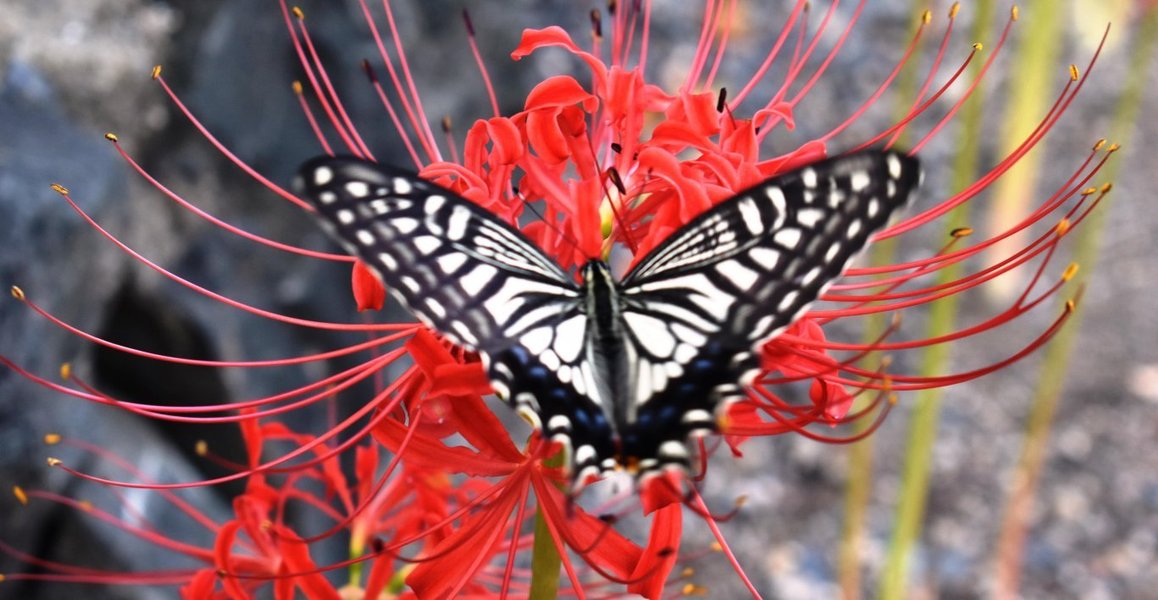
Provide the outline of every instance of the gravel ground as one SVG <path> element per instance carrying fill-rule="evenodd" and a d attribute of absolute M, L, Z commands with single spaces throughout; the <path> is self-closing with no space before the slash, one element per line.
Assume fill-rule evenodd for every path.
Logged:
<path fill-rule="evenodd" d="M 44 0 L 6 3 L 0 28 L 0 285 L 19 284 L 36 300 L 75 324 L 171 352 L 203 357 L 259 359 L 330 347 L 339 341 L 255 322 L 146 273 L 80 223 L 47 184 L 61 182 L 102 222 L 149 257 L 228 296 L 311 318 L 349 320 L 345 273 L 306 261 L 283 261 L 232 238 L 174 207 L 128 172 L 100 136 L 110 130 L 160 179 L 214 214 L 267 236 L 312 247 L 324 245 L 313 225 L 232 168 L 177 114 L 148 75 L 153 64 L 164 63 L 169 81 L 221 140 L 274 181 L 287 182 L 299 162 L 318 152 L 288 89 L 296 68 L 274 0 Z M 1151 89 L 1112 195 L 1101 259 L 1085 293 L 1077 353 L 1058 410 L 1029 528 L 1020 591 L 1023 598 L 1147 598 L 1158 585 L 1158 343 L 1153 258 L 1158 251 L 1158 212 L 1151 209 L 1158 144 L 1158 89 Z M 1002 372 L 947 392 L 936 446 L 924 532 L 913 562 L 913 597 L 977 598 L 990 592 L 994 545 L 1037 376 L 1038 355 Z M 717 507 L 744 493 L 750 502 L 724 530 L 759 589 L 779 599 L 836 597 L 835 573 L 848 463 L 845 449 L 788 436 L 749 444 L 741 461 L 720 456 L 705 491 Z M 42 433 L 58 430 L 146 460 L 141 466 L 159 478 L 193 478 L 189 450 L 204 432 L 162 428 L 37 389 L 0 369 L 0 484 L 44 488 L 98 501 L 103 493 L 43 467 Z M 250 396 L 297 383 L 245 373 L 158 368 L 87 347 L 10 302 L 0 303 L 0 352 L 40 373 L 51 374 L 62 360 L 131 397 L 158 396 L 189 403 Z M 461 2 L 394 2 L 428 115 L 451 114 L 459 130 L 488 110 L 456 16 Z M 870 0 L 863 23 L 797 116 L 800 140 L 829 128 L 867 96 L 901 53 L 911 12 L 901 0 Z M 469 3 L 479 39 L 508 113 L 517 110 L 531 82 L 570 66 L 557 54 L 530 64 L 506 60 L 522 28 L 558 23 L 575 32 L 586 31 L 587 4 L 490 0 Z M 111 568 L 159 568 L 162 557 L 148 548 L 110 543 L 109 531 L 34 505 L 17 511 L 12 498 L 0 499 L 0 539 L 29 541 L 40 556 Z M 374 54 L 354 2 L 328 3 L 305 2 L 312 33 L 377 156 L 403 155 L 371 93 L 365 93 L 357 62 Z M 1059 184 L 1108 126 L 1118 90 L 1130 76 L 1158 80 L 1158 72 L 1127 73 L 1130 22 L 1121 24 L 1092 81 L 1050 138 L 1039 194 Z M 905 397 L 875 437 L 876 467 L 863 557 L 865 586 L 871 598 L 887 550 L 912 399 Z M 679 76 L 699 26 L 699 4 L 657 0 L 653 73 L 664 83 Z M 721 79 L 742 76 L 777 33 L 787 2 L 749 2 Z M 999 359 L 1035 335 L 1056 313 L 1041 311 L 994 336 L 959 346 L 953 367 L 960 371 Z M 932 194 L 942 195 L 954 146 L 951 132 L 924 152 Z M 1089 19 L 1071 23 L 1057 71 L 1088 58 Z M 737 585 L 725 562 L 710 556 L 696 567 L 720 598 Z M 0 586 L 0 598 L 75 598 L 76 588 Z M 85 594 L 91 599 L 168 597 L 158 590 L 110 588 Z M 214 514 L 226 514 L 229 490 L 200 493 L 196 500 Z M 961 317 L 966 322 L 995 310 L 994 299 L 970 297 Z M 985 139 L 1000 133 L 1004 106 L 991 102 Z M 1001 90 L 1017 72 L 1006 60 L 991 76 Z M 687 543 L 704 547 L 708 534 L 692 526 Z M 846 136 L 851 141 L 873 128 L 865 120 Z M 1033 14 L 1024 14 L 1019 29 L 1033 28 Z M 920 335 L 919 317 L 903 333 Z M 0 557 L 0 574 L 17 568 Z M 851 13 L 843 7 L 833 29 Z M 903 251 L 921 253 L 920 241 Z M 317 416 L 300 415 L 297 427 Z"/>

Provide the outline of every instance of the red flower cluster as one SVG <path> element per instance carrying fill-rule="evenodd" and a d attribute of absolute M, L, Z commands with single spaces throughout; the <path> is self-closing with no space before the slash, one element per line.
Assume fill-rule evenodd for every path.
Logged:
<path fill-rule="evenodd" d="M 121 401 L 73 377 L 60 386 L 0 358 L 8 368 L 65 394 L 158 419 L 237 424 L 244 434 L 249 460 L 227 478 L 174 485 L 144 481 L 127 465 L 126 481 L 101 480 L 53 462 L 75 475 L 115 486 L 153 489 L 215 535 L 213 548 L 194 547 L 90 506 L 45 492 L 19 490 L 19 497 L 68 504 L 205 566 L 199 570 L 158 573 L 108 573 L 40 561 L 6 545 L 1 548 L 56 574 L 7 576 L 77 581 L 180 585 L 184 598 L 249 598 L 268 585 L 276 598 L 342 598 L 523 596 L 564 569 L 567 592 L 578 597 L 633 592 L 651 598 L 698 591 L 679 564 L 684 509 L 705 520 L 750 591 L 757 593 L 727 548 L 715 518 L 691 486 L 673 477 L 656 479 L 638 494 L 617 494 L 598 507 L 568 493 L 555 446 L 535 434 L 518 445 L 482 399 L 491 391 L 477 360 L 417 325 L 335 324 L 292 318 L 240 303 L 183 280 L 100 231 L 139 261 L 193 290 L 259 316 L 305 327 L 368 332 L 370 340 L 320 354 L 253 363 L 208 363 L 221 366 L 295 365 L 359 353 L 369 356 L 362 364 L 299 388 L 236 404 L 181 408 Z M 794 126 L 795 113 L 848 39 L 865 3 L 860 1 L 824 57 L 817 48 L 833 26 L 834 1 L 810 33 L 808 2 L 798 0 L 759 69 L 733 94 L 718 86 L 719 67 L 728 50 L 735 0 L 707 0 L 702 33 L 684 82 L 668 91 L 647 80 L 651 2 L 609 3 L 607 18 L 595 14 L 589 50 L 558 26 L 526 31 L 511 57 L 518 61 L 556 47 L 583 62 L 585 74 L 550 76 L 528 92 L 522 112 L 502 117 L 482 61 L 478 62 L 496 113 L 471 125 L 459 151 L 446 124 L 446 160 L 423 112 L 388 3 L 384 3 L 393 54 L 363 0 L 368 25 L 380 49 L 389 84 L 366 71 L 421 174 L 515 224 L 529 205 L 542 217 L 521 230 L 567 268 L 621 246 L 638 258 L 704 209 L 755 183 L 828 155 L 833 141 L 877 104 L 919 47 L 930 20 L 928 13 L 900 62 L 861 107 L 828 132 L 784 154 L 765 157 L 766 139 Z M 814 428 L 883 419 L 897 392 L 958 384 L 1004 367 L 1039 347 L 1065 321 L 1065 315 L 1008 359 L 976 370 L 933 377 L 888 372 L 889 362 L 866 357 L 945 344 L 999 328 L 1052 296 L 1072 274 L 1071 267 L 1044 284 L 1055 247 L 1107 191 L 1087 187 L 1109 154 L 1099 143 L 1069 179 L 1015 227 L 967 245 L 969 231 L 955 229 L 943 248 L 917 260 L 852 269 L 815 309 L 763 349 L 764 372 L 747 396 L 720 419 L 722 438 L 735 450 L 749 438 L 795 432 L 830 442 L 848 442 L 870 432 L 836 438 Z M 829 324 L 881 313 L 897 314 L 957 294 L 1016 270 L 1029 273 L 1024 292 L 1011 306 L 986 320 L 941 338 L 894 341 L 895 325 L 871 343 L 828 340 Z M 979 45 L 953 70 L 941 68 L 953 41 L 954 6 L 924 85 L 903 118 L 859 143 L 841 142 L 841 148 L 891 145 L 906 128 L 926 130 L 912 148 L 917 152 L 949 124 L 978 82 L 961 80 Z M 343 152 L 372 158 L 318 59 L 301 11 L 281 6 L 314 97 L 295 84 L 305 115 L 327 154 L 335 137 Z M 876 236 L 882 240 L 925 227 L 979 194 L 1037 144 L 1058 120 L 1085 81 L 1075 71 L 1056 102 L 1026 141 L 965 190 L 936 202 L 921 200 L 919 211 Z M 278 420 L 280 415 L 339 395 L 406 356 L 414 365 L 363 402 L 357 412 L 322 432 L 293 432 Z M 177 488 L 239 479 L 247 484 L 228 522 L 215 523 L 175 493 Z M 930 283 L 932 275 L 1022 231 L 1036 232 L 1021 249 L 948 283 Z M 126 161 L 163 193 L 234 233 L 285 251 L 339 263 L 350 258 L 274 242 L 230 226 L 194 208 L 149 175 L 117 144 Z M 363 265 L 353 265 L 353 291 L 359 311 L 381 308 L 385 290 Z M 309 555 L 312 543 L 341 533 L 349 536 L 350 560 L 320 567 Z M 247 167 L 199 124 L 157 72 L 153 76 L 208 140 L 277 195 L 302 206 L 301 201 Z M 290 505 L 315 512 L 331 524 L 324 531 L 304 532 L 286 517 Z M 778 60 L 787 74 L 775 94 L 757 98 L 757 86 Z M 96 344 L 116 346 L 58 320 L 14 288 L 14 294 L 34 311 Z M 782 386 L 800 381 L 809 387 L 807 402 L 790 401 Z M 206 363 L 116 347 L 162 361 Z M 1008 25 L 980 72 L 984 75 L 1004 43 Z M 354 472 L 343 472 L 338 457 L 353 450 Z M 351 575 L 343 588 L 327 574 L 341 568 Z M 642 521 L 643 533 L 618 526 L 624 520 Z M 99 448 L 71 443 L 113 462 Z M 469 19 L 470 47 L 479 56 Z"/>

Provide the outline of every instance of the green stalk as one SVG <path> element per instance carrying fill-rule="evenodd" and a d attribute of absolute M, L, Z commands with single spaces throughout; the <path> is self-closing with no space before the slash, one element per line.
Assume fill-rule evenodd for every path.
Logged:
<path fill-rule="evenodd" d="M 872 492 L 874 461 L 874 441 L 872 436 L 868 436 L 848 446 L 848 464 L 844 508 L 844 521 L 838 559 L 838 578 L 844 600 L 852 600 L 860 597 L 861 585 L 861 563 L 860 556 L 868 505 Z M 905 67 L 896 84 L 894 97 L 898 99 L 893 111 L 894 122 L 902 120 L 910 110 L 911 100 L 916 94 L 919 83 L 915 56 Z M 890 238 L 873 244 L 869 250 L 869 264 L 876 266 L 894 263 L 897 250 L 897 238 Z M 872 314 L 865 317 L 862 341 L 866 345 L 874 342 L 888 328 L 888 318 L 882 314 Z M 859 419 L 852 424 L 853 435 L 860 435 L 873 424 L 870 419 Z M 914 19 L 910 24 L 908 38 L 915 36 L 921 25 L 921 19 Z M 882 358 L 876 353 L 870 353 L 861 360 L 870 365 Z M 872 400 L 863 397 L 852 408 L 853 412 L 859 410 Z M 920 0 L 913 0 L 913 12 L 917 14 L 924 3 Z M 906 142 L 907 130 L 897 139 L 897 144 L 903 146 Z"/>
<path fill-rule="evenodd" d="M 1009 496 L 996 551 L 995 598 L 1014 598 L 1016 594 L 1022 559 L 1024 539 L 1038 479 L 1046 454 L 1055 411 L 1063 390 L 1081 321 L 1082 314 L 1080 310 L 1070 317 L 1070 322 L 1056 334 L 1047 347 L 1025 432 L 1022 450 L 1010 487 Z M 1147 81 L 1145 77 L 1127 77 L 1111 127 L 1111 140 L 1127 146 L 1135 129 Z M 1073 259 L 1084 268 L 1075 278 L 1081 286 L 1098 259 L 1107 207 L 1103 206 L 1090 215 L 1077 232 Z M 1135 74 L 1147 73 L 1154 57 L 1155 43 L 1158 38 L 1158 9 L 1149 9 L 1137 32 L 1128 72 Z M 1121 159 L 1108 163 L 1104 171 L 1107 181 L 1116 178 L 1122 163 Z"/>
<path fill-rule="evenodd" d="M 894 530 L 880 584 L 878 597 L 883 599 L 906 598 L 908 569 L 914 546 L 920 535 L 925 512 L 933 445 L 937 436 L 942 395 L 942 389 L 934 388 L 918 393 L 913 401 L 915 405 L 909 424 L 909 435 L 905 451 L 899 500 L 896 510 Z M 951 190 L 963 190 L 974 181 L 978 170 L 981 136 L 969 134 L 982 131 L 984 114 L 984 92 L 980 86 L 962 107 L 960 124 L 963 135 L 959 136 L 960 150 L 953 164 Z M 951 295 L 930 305 L 927 337 L 938 337 L 955 331 L 959 301 L 959 295 Z M 946 343 L 927 347 L 922 357 L 920 372 L 922 376 L 933 376 L 944 372 L 949 365 L 949 347 Z M 994 0 L 982 0 L 977 3 L 972 32 L 973 39 L 981 39 L 993 18 Z M 948 283 L 962 277 L 963 263 L 956 263 L 938 271 L 937 284 Z M 968 224 L 968 204 L 964 204 L 948 214 L 948 224 L 951 230 Z M 975 60 L 970 66 L 970 78 L 979 76 L 983 61 Z"/>
<path fill-rule="evenodd" d="M 532 552 L 531 575 L 529 600 L 553 600 L 557 599 L 562 559 L 557 549 L 543 510 L 539 509 L 536 513 Z M 558 452 L 544 461 L 544 467 L 559 467 L 563 465 L 563 452 Z"/>

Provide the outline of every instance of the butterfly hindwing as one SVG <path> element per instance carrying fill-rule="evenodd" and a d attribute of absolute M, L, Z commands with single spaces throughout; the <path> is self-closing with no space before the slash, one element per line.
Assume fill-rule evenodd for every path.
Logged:
<path fill-rule="evenodd" d="M 909 201 L 920 180 L 918 160 L 896 152 L 871 151 L 825 160 L 768 180 L 721 203 L 692 220 L 640 260 L 621 283 L 626 335 L 639 358 L 630 387 L 636 423 L 623 437 L 634 440 L 637 455 L 658 457 L 660 461 L 683 463 L 683 440 L 691 433 L 714 430 L 717 407 L 744 396 L 743 388 L 758 372 L 760 347 L 798 318 L 841 273 L 894 212 Z"/>

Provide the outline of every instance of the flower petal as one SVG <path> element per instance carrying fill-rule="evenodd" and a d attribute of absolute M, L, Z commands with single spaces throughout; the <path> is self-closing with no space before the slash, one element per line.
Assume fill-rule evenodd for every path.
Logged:
<path fill-rule="evenodd" d="M 352 273 L 352 288 L 358 311 L 375 310 L 381 310 L 385 300 L 386 292 L 385 286 L 371 270 L 360 259 L 354 262 Z"/>

